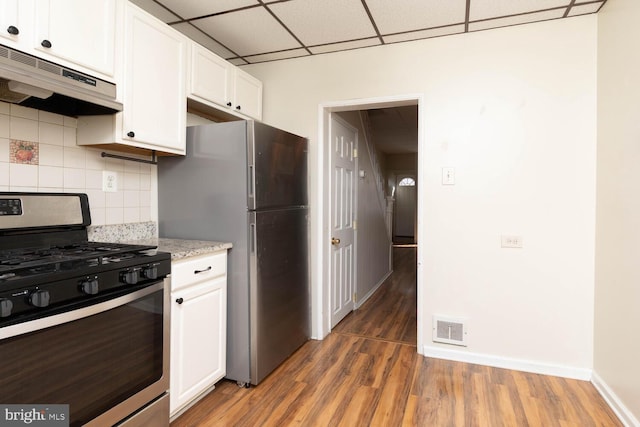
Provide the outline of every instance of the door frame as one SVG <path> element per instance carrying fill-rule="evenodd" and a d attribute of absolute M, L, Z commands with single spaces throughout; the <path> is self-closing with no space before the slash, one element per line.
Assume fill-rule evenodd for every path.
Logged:
<path fill-rule="evenodd" d="M 331 321 L 330 278 L 331 270 L 330 255 L 331 211 L 332 207 L 331 200 L 330 127 L 331 116 L 333 112 L 355 111 L 376 108 L 396 107 L 412 105 L 418 105 L 418 169 L 416 173 L 419 178 L 426 162 L 424 127 L 425 119 L 424 99 L 422 94 L 407 94 L 401 95 L 326 102 L 318 105 L 318 136 L 319 146 L 317 151 L 316 168 L 318 172 L 316 203 L 321 206 L 320 215 L 312 230 L 314 251 L 318 256 L 318 270 L 312 288 L 312 338 L 323 339 L 331 332 Z M 424 307 L 422 302 L 423 286 L 422 252 L 418 247 L 417 257 L 417 352 L 423 354 L 424 318 Z M 418 187 L 418 241 L 424 241 L 425 226 L 420 217 L 420 212 L 425 212 L 425 199 L 423 192 L 426 186 Z"/>

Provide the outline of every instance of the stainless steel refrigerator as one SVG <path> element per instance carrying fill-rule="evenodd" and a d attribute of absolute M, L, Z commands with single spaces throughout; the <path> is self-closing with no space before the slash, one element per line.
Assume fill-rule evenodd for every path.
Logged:
<path fill-rule="evenodd" d="M 227 377 L 242 384 L 257 384 L 279 365 L 308 339 L 310 322 L 308 254 L 307 139 L 254 121 L 237 121 L 191 127 L 187 129 L 186 157 L 161 157 L 158 162 L 159 235 L 163 237 L 232 242 L 233 246 L 229 253 L 228 280 Z"/>

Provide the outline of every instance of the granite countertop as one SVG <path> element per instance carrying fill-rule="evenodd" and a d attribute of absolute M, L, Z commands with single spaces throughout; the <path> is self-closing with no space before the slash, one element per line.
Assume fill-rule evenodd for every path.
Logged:
<path fill-rule="evenodd" d="M 157 246 L 159 251 L 170 252 L 172 261 L 174 261 L 189 257 L 209 254 L 218 251 L 232 248 L 232 243 L 224 242 L 193 240 L 162 238 L 151 238 L 149 239 L 133 240 L 126 242 L 131 244 L 148 245 Z"/>

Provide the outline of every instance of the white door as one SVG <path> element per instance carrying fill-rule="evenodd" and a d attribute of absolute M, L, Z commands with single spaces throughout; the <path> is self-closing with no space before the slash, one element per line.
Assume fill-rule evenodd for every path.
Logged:
<path fill-rule="evenodd" d="M 332 115 L 331 124 L 331 158 L 332 166 L 331 189 L 331 241 L 326 243 L 331 244 L 331 326 L 333 327 L 343 319 L 354 308 L 355 272 L 355 229 L 354 225 L 356 196 L 356 167 L 357 131 L 336 117 Z"/>

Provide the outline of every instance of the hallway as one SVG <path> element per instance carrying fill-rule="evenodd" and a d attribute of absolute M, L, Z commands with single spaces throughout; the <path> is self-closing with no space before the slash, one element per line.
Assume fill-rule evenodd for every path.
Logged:
<path fill-rule="evenodd" d="M 397 247 L 393 249 L 394 263 L 394 272 L 376 292 L 357 310 L 351 313 L 333 329 L 333 333 L 347 334 L 379 339 L 416 346 L 417 337 L 416 262 L 417 249 L 413 247 Z"/>
<path fill-rule="evenodd" d="M 539 426 L 622 426 L 590 382 L 562 378 L 423 357 L 416 353 L 416 248 L 394 248 L 394 272 L 371 298 L 358 310 L 350 314 L 322 341 L 308 341 L 259 385 L 248 389 L 239 387 L 232 381 L 221 381 L 212 392 L 170 425 L 173 427 L 216 426 L 266 427 L 299 426 L 389 427 L 398 426 L 458 427 Z"/>

